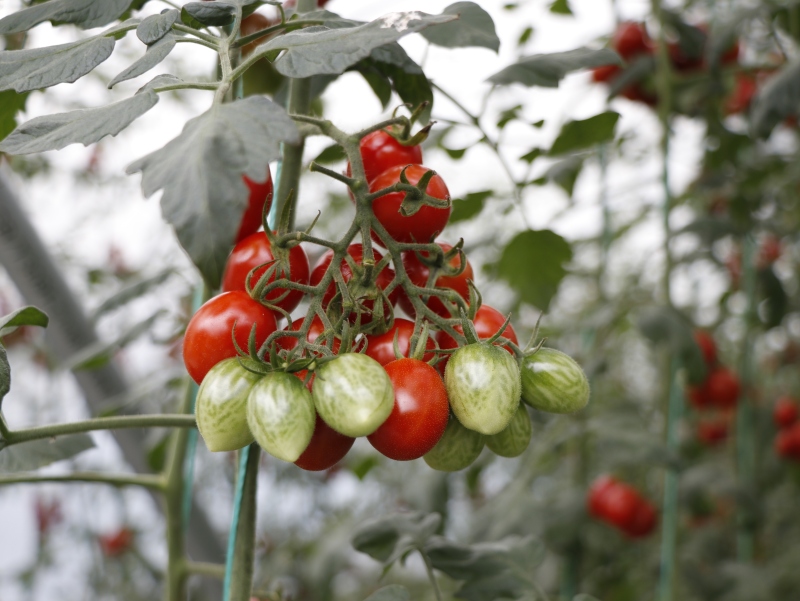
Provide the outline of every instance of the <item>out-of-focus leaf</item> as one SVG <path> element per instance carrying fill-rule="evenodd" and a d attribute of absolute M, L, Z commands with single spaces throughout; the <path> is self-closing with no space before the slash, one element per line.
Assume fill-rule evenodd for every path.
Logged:
<path fill-rule="evenodd" d="M 106 25 L 114 21 L 122 15 L 132 5 L 132 0 L 49 0 L 48 2 L 36 4 L 0 19 L 0 34 L 8 34 L 26 31 L 38 24 L 48 20 L 54 23 L 70 23 L 75 24 L 84 29 L 89 29 Z"/>
<path fill-rule="evenodd" d="M 180 15 L 180 11 L 176 9 L 169 9 L 157 15 L 151 15 L 145 18 L 137 27 L 136 34 L 140 41 L 148 46 L 163 38 L 171 30 L 172 26 L 178 19 Z"/>
<path fill-rule="evenodd" d="M 549 182 L 555 183 L 560 187 L 571 197 L 573 193 L 575 184 L 582 170 L 584 159 L 580 157 L 574 156 L 558 161 L 549 167 L 541 178 L 533 182 L 540 185 Z"/>
<path fill-rule="evenodd" d="M 493 191 L 489 190 L 469 193 L 462 199 L 455 199 L 452 204 L 452 211 L 449 222 L 452 223 L 469 220 L 479 214 L 482 210 L 484 206 L 485 200 L 492 196 Z"/>
<path fill-rule="evenodd" d="M 29 93 L 25 93 L 19 94 L 12 90 L 7 90 L 0 93 L 0 141 L 9 135 L 17 126 L 17 115 L 24 109 Z"/>
<path fill-rule="evenodd" d="M 767 327 L 771 328 L 780 325 L 788 310 L 789 298 L 780 279 L 776 275 L 772 268 L 758 270 L 758 284 L 760 289 L 761 295 L 764 299 L 759 308 L 759 315 L 762 319 Z"/>
<path fill-rule="evenodd" d="M 382 588 L 369 596 L 365 601 L 410 601 L 410 593 L 406 588 L 400 585 L 393 584 Z"/>
<path fill-rule="evenodd" d="M 555 0 L 550 6 L 550 12 L 557 14 L 568 15 L 572 15 L 573 13 L 569 4 L 568 0 Z"/>
<path fill-rule="evenodd" d="M 236 8 L 232 4 L 221 2 L 190 2 L 182 6 L 181 13 L 181 18 L 184 23 L 192 27 L 197 28 L 201 26 L 225 26 L 233 23 Z"/>
<path fill-rule="evenodd" d="M 609 111 L 594 116 L 587 119 L 567 122 L 562 128 L 548 153 L 553 156 L 586 149 L 613 139 L 616 125 L 620 117 L 619 113 Z"/>
<path fill-rule="evenodd" d="M 533 28 L 529 26 L 525 28 L 518 38 L 518 46 L 524 46 L 531 38 L 534 32 Z"/>
<path fill-rule="evenodd" d="M 145 91 L 137 94 L 130 98 L 105 106 L 37 117 L 22 124 L 0 143 L 0 151 L 12 154 L 26 154 L 60 149 L 70 144 L 81 143 L 86 146 L 110 135 L 114 136 L 127 127 L 130 123 L 153 107 L 160 100 L 155 92 Z"/>
<path fill-rule="evenodd" d="M 458 2 L 446 7 L 442 14 L 457 15 L 459 20 L 428 28 L 420 34 L 433 44 L 449 48 L 478 46 L 488 48 L 497 52 L 499 49 L 500 41 L 496 33 L 494 23 L 490 15 L 475 2 Z"/>
<path fill-rule="evenodd" d="M 49 322 L 49 318 L 44 312 L 37 308 L 32 306 L 26 306 L 6 315 L 0 317 L 0 336 L 5 334 L 4 330 L 7 328 L 14 328 L 22 326 L 32 326 L 47 327 Z"/>
<path fill-rule="evenodd" d="M 530 164 L 537 158 L 545 153 L 544 149 L 538 148 L 533 148 L 532 150 L 525 154 L 518 159 L 526 162 Z"/>
<path fill-rule="evenodd" d="M 370 556 L 387 566 L 414 549 L 422 550 L 429 538 L 435 534 L 441 522 L 441 517 L 438 513 L 426 514 L 416 513 L 396 514 L 382 517 L 364 522 L 356 530 L 352 539 L 352 543 L 355 549 Z"/>
<path fill-rule="evenodd" d="M 75 434 L 43 440 L 31 441 L 17 444 L 4 448 L 0 448 L 0 473 L 9 473 L 35 470 L 55 462 L 70 458 L 94 446 L 92 438 L 85 434 Z"/>
<path fill-rule="evenodd" d="M 800 113 L 800 59 L 794 59 L 783 66 L 777 74 L 769 78 L 759 90 L 753 102 L 751 113 L 751 129 L 754 135 L 760 137 L 766 137 L 770 134 L 774 127 L 788 117 Z"/>
<path fill-rule="evenodd" d="M 144 55 L 130 66 L 119 74 L 108 84 L 108 88 L 111 88 L 118 83 L 137 77 L 148 71 L 163 61 L 170 53 L 176 45 L 177 37 L 170 34 L 149 45 Z"/>
<path fill-rule="evenodd" d="M 497 266 L 497 275 L 507 281 L 519 296 L 522 301 L 530 304 L 546 312 L 566 272 L 564 265 L 572 259 L 572 249 L 565 239 L 551 230 L 526 230 L 516 235 L 504 249 Z"/>
<path fill-rule="evenodd" d="M 518 83 L 526 86 L 557 87 L 561 79 L 571 72 L 582 69 L 614 64 L 619 65 L 623 63 L 618 54 L 612 50 L 607 48 L 596 50 L 585 48 L 579 48 L 571 51 L 548 54 L 542 54 L 526 57 L 491 76 L 487 81 L 497 85 L 506 85 L 514 83 Z"/>
<path fill-rule="evenodd" d="M 336 143 L 325 148 L 313 161 L 322 164 L 330 164 L 339 162 L 347 159 L 346 154 L 341 146 Z"/>
<path fill-rule="evenodd" d="M 741 228 L 728 218 L 701 217 L 685 226 L 679 233 L 693 233 L 699 235 L 705 244 L 709 245 L 721 238 L 739 232 Z"/>
<path fill-rule="evenodd" d="M 0 405 L 1 407 L 3 398 L 7 395 L 10 390 L 11 377 L 10 370 L 10 366 L 8 362 L 7 353 L 0 339 Z"/>
<path fill-rule="evenodd" d="M 133 283 L 125 287 L 101 303 L 94 311 L 91 318 L 95 322 L 101 317 L 107 313 L 114 310 L 143 295 L 161 284 L 169 278 L 174 272 L 173 268 L 168 268 L 161 271 L 154 276 Z"/>
<path fill-rule="evenodd" d="M 706 373 L 706 369 L 702 351 L 696 342 L 694 338 L 692 325 L 686 317 L 675 309 L 670 307 L 652 307 L 641 310 L 637 322 L 639 328 L 643 335 L 654 343 L 667 345 L 673 353 L 677 355 L 682 365 L 687 371 L 689 383 L 698 383 L 704 380 Z"/>
<path fill-rule="evenodd" d="M 402 101 L 416 107 L 424 102 L 428 102 L 428 107 L 420 118 L 424 121 L 429 119 L 433 104 L 433 93 L 430 83 L 420 67 L 413 61 L 399 44 L 393 43 L 375 48 L 368 58 L 358 63 L 355 68 L 365 74 L 363 67 L 372 69 L 392 83 L 392 87 L 397 93 Z M 386 93 L 377 88 L 376 93 L 383 102 L 381 95 Z"/>

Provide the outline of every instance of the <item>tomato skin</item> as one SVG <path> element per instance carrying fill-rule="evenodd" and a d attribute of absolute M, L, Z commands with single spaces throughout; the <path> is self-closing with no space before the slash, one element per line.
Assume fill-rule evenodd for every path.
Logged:
<path fill-rule="evenodd" d="M 127 527 L 123 527 L 116 532 L 98 537 L 98 541 L 103 553 L 106 557 L 119 557 L 129 550 L 132 546 L 134 538 L 134 531 Z"/>
<path fill-rule="evenodd" d="M 309 343 L 314 343 L 317 339 L 324 331 L 324 324 L 318 316 L 314 316 L 310 327 L 307 334 L 306 338 Z M 298 338 L 289 336 L 283 336 L 276 339 L 277 346 L 281 349 L 291 350 L 298 346 Z M 298 331 L 302 329 L 305 319 L 292 321 L 291 326 L 287 326 L 283 331 Z M 341 341 L 335 338 L 332 345 L 332 352 L 337 353 L 340 347 Z"/>
<path fill-rule="evenodd" d="M 273 192 L 273 183 L 268 166 L 266 179 L 261 182 L 256 182 L 245 175 L 242 176 L 245 183 L 249 191 L 248 204 L 243 214 L 237 234 L 234 243 L 238 243 L 248 236 L 256 232 L 262 225 L 262 217 L 264 210 L 268 213 L 272 204 Z"/>
<path fill-rule="evenodd" d="M 477 311 L 473 324 L 480 340 L 484 340 L 490 338 L 499 331 L 505 321 L 505 317 L 498 311 L 492 307 L 484 304 Z M 440 331 L 435 335 L 440 349 L 453 349 L 458 348 L 458 344 L 454 338 L 444 331 Z M 510 322 L 501 336 L 518 345 L 518 338 Z M 442 371 L 445 369 L 446 365 L 449 360 L 449 356 L 445 356 L 437 365 Z M 463 332 L 462 326 L 456 326 L 455 330 L 459 332 Z M 509 353 L 513 354 L 513 350 L 503 346 Z"/>
<path fill-rule="evenodd" d="M 611 475 L 605 474 L 595 479 L 590 487 L 587 501 L 587 505 L 590 515 L 599 518 L 603 518 L 604 504 L 604 496 L 607 490 L 619 482 Z"/>
<path fill-rule="evenodd" d="M 401 318 L 395 318 L 393 327 L 382 335 L 367 335 L 366 339 L 368 344 L 365 354 L 384 366 L 396 360 L 394 349 L 394 336 L 397 331 L 398 347 L 403 357 L 408 357 L 411 351 L 410 340 L 414 331 L 414 322 Z M 434 340 L 430 336 L 426 342 L 426 349 L 436 349 Z M 425 352 L 422 360 L 426 362 L 434 357 L 434 353 Z"/>
<path fill-rule="evenodd" d="M 606 65 L 602 66 L 596 67 L 592 70 L 592 80 L 597 83 L 609 83 L 614 79 L 622 72 L 622 68 L 617 65 Z"/>
<path fill-rule="evenodd" d="M 464 269 L 458 276 L 439 275 L 433 285 L 438 288 L 446 288 L 454 290 L 465 300 L 469 300 L 469 289 L 468 280 L 474 280 L 474 272 L 468 260 Z M 431 269 L 420 261 L 415 252 L 404 252 L 402 260 L 407 274 L 412 283 L 420 287 L 426 287 Z M 450 313 L 443 302 L 435 297 L 430 297 L 427 302 L 428 307 L 438 315 L 445 317 L 451 317 Z M 399 297 L 399 305 L 410 317 L 414 318 L 416 314 L 414 307 L 407 295 L 403 292 Z M 459 256 L 455 255 L 448 264 L 453 268 L 461 267 Z M 444 243 L 437 243 L 445 253 L 453 249 L 451 245 Z M 422 254 L 427 257 L 427 252 Z"/>
<path fill-rule="evenodd" d="M 322 471 L 330 468 L 343 459 L 353 445 L 355 439 L 339 433 L 329 426 L 317 414 L 312 438 L 306 449 L 294 463 L 303 470 L 310 471 Z"/>
<path fill-rule="evenodd" d="M 775 448 L 776 452 L 780 457 L 791 460 L 796 462 L 800 462 L 800 423 L 796 423 L 780 431 L 775 440 Z"/>
<path fill-rule="evenodd" d="M 377 176 L 393 167 L 422 163 L 422 150 L 420 145 L 405 146 L 384 130 L 379 130 L 366 135 L 360 142 L 360 148 L 367 184 L 371 183 Z M 347 169 L 347 175 L 352 176 L 351 166 L 348 162 Z"/>
<path fill-rule="evenodd" d="M 728 422 L 723 419 L 716 419 L 699 422 L 697 426 L 696 435 L 698 440 L 708 446 L 716 446 L 722 443 L 727 439 L 729 432 Z"/>
<path fill-rule="evenodd" d="M 509 458 L 516 457 L 522 454 L 527 448 L 530 442 L 532 435 L 532 426 L 529 414 L 523 403 L 520 403 L 519 407 L 506 428 L 497 434 L 486 437 L 486 444 L 496 455 Z"/>
<path fill-rule="evenodd" d="M 797 401 L 787 396 L 783 396 L 776 401 L 773 412 L 773 418 L 776 426 L 780 429 L 785 429 L 790 427 L 797 422 L 800 415 L 800 408 Z"/>
<path fill-rule="evenodd" d="M 648 54 L 652 53 L 653 49 L 652 41 L 642 23 L 634 22 L 625 22 L 620 24 L 614 34 L 612 44 L 615 50 L 627 61 L 636 56 L 642 54 Z"/>
<path fill-rule="evenodd" d="M 197 394 L 196 415 L 198 429 L 209 450 L 213 452 L 237 450 L 253 442 L 254 438 L 247 424 L 247 401 L 249 393 L 261 376 L 250 372 L 240 365 L 237 358 L 231 358 L 220 362 L 211 369 L 204 379 Z"/>
<path fill-rule="evenodd" d="M 245 283 L 248 273 L 257 266 L 273 261 L 274 257 L 269 240 L 265 234 L 256 232 L 238 242 L 232 251 L 227 260 L 222 279 L 222 291 L 246 290 Z M 299 245 L 291 248 L 288 253 L 289 275 L 275 274 L 269 281 L 285 277 L 296 283 L 305 285 L 309 284 L 310 270 L 308 258 L 303 248 Z M 266 300 L 290 313 L 299 305 L 304 295 L 301 291 L 278 288 L 267 294 Z M 250 280 L 251 288 L 255 287 L 260 277 L 267 271 L 269 267 L 265 266 L 254 273 Z M 278 301 L 285 292 L 285 297 Z"/>
<path fill-rule="evenodd" d="M 734 372 L 727 368 L 723 367 L 717 367 L 709 373 L 706 383 L 709 399 L 713 405 L 722 408 L 730 408 L 736 406 L 740 392 L 740 386 L 738 378 Z"/>
<path fill-rule="evenodd" d="M 373 447 L 385 456 L 398 461 L 414 460 L 428 453 L 436 444 L 443 435 L 449 419 L 449 406 L 447 393 L 439 373 L 427 363 L 416 359 L 402 358 L 391 362 L 384 366 L 394 388 L 394 405 L 388 418 L 367 438 Z"/>
<path fill-rule="evenodd" d="M 366 436 L 373 433 L 391 414 L 394 404 L 394 393 L 391 381 L 382 366 L 373 359 L 358 353 L 345 353 L 317 368 L 312 393 L 317 412 L 326 423 L 339 433 L 352 437 Z"/>
<path fill-rule="evenodd" d="M 241 349 L 247 350 L 251 327 L 256 324 L 256 345 L 260 346 L 271 333 L 277 330 L 277 324 L 274 313 L 251 298 L 246 292 L 233 291 L 223 293 L 214 297 L 201 306 L 191 319 L 185 332 L 183 344 L 183 359 L 188 372 L 198 385 L 213 366 L 223 360 L 237 356 L 237 352 L 232 340 L 231 332 L 235 324 L 235 338 Z"/>
<path fill-rule="evenodd" d="M 707 366 L 712 366 L 716 364 L 717 360 L 717 351 L 716 344 L 711 334 L 704 330 L 698 330 L 693 331 L 693 336 L 696 343 L 700 348 Z"/>
<path fill-rule="evenodd" d="M 538 351 L 523 358 L 520 365 L 522 384 L 522 397 L 525 402 L 536 409 L 552 413 L 573 413 L 585 407 L 588 403 L 590 395 L 590 388 L 588 380 L 579 364 L 567 354 L 543 346 Z"/>
<path fill-rule="evenodd" d="M 647 500 L 641 499 L 640 503 L 635 512 L 628 522 L 623 530 L 630 538 L 638 538 L 646 536 L 653 532 L 657 524 L 657 513 L 655 507 Z"/>
<path fill-rule="evenodd" d="M 423 243 L 433 240 L 445 227 L 451 213 L 451 207 L 443 208 L 423 206 L 413 215 L 405 217 L 400 213 L 400 207 L 405 196 L 403 192 L 394 192 L 377 198 L 372 204 L 374 214 L 393 239 L 399 242 L 410 243 L 414 242 Z M 405 168 L 405 174 L 409 184 L 416 185 L 429 169 L 421 165 L 398 165 L 379 174 L 370 184 L 369 191 L 374 192 L 392 186 L 400 181 L 400 174 Z M 426 193 L 432 197 L 445 200 L 450 200 L 449 191 L 443 180 L 438 174 L 431 178 L 426 188 Z M 373 238 L 377 243 L 382 244 L 379 238 L 373 233 Z"/>
<path fill-rule="evenodd" d="M 642 497 L 635 488 L 608 475 L 597 478 L 590 488 L 587 503 L 590 514 L 596 518 L 607 522 L 616 527 L 631 538 L 643 537 L 651 533 L 656 526 L 657 518 L 656 510 L 648 500 Z"/>
<path fill-rule="evenodd" d="M 437 443 L 423 458 L 428 466 L 438 471 L 451 472 L 462 470 L 471 465 L 480 455 L 485 443 L 485 438 L 482 434 L 464 427 L 455 416 L 451 415 L 443 435 Z"/>

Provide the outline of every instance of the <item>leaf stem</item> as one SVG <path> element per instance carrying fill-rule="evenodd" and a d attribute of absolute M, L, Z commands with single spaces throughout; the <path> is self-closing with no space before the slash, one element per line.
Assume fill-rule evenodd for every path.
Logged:
<path fill-rule="evenodd" d="M 432 585 L 434 592 L 437 601 L 442 601 L 442 594 L 435 576 L 430 559 L 427 555 L 423 550 L 419 550 L 421 556 L 425 565 L 426 571 L 429 579 Z"/>
<path fill-rule="evenodd" d="M 175 30 L 192 35 L 211 44 L 216 48 L 218 48 L 221 40 L 215 36 L 208 34 L 177 22 L 171 27 Z"/>
<path fill-rule="evenodd" d="M 202 39 L 196 38 L 185 37 L 181 37 L 176 39 L 176 43 L 191 43 L 200 45 L 215 51 L 218 51 L 218 44 L 213 44 Z"/>
<path fill-rule="evenodd" d="M 117 487 L 132 486 L 140 486 L 160 491 L 164 489 L 165 485 L 164 479 L 160 476 L 148 474 L 110 474 L 90 472 L 75 472 L 70 474 L 61 475 L 19 474 L 0 476 L 0 486 L 13 484 L 58 483 L 74 482 L 79 483 L 101 483 Z"/>
<path fill-rule="evenodd" d="M 248 601 L 251 597 L 251 592 L 254 567 L 254 551 L 257 508 L 256 501 L 258 468 L 261 450 L 258 444 L 254 443 L 239 452 L 242 454 L 246 453 L 244 471 L 239 476 L 244 480 L 239 482 L 241 494 L 238 507 L 238 519 L 234 520 L 235 531 L 231 533 L 231 541 L 235 544 L 229 550 L 229 564 L 226 568 L 226 573 L 228 595 L 223 601 Z"/>
<path fill-rule="evenodd" d="M 219 87 L 219 82 L 183 82 L 179 83 L 153 88 L 154 92 L 159 93 L 167 91 L 186 89 L 198 89 L 216 91 Z"/>
<path fill-rule="evenodd" d="M 210 562 L 188 561 L 184 563 L 184 571 L 188 574 L 194 574 L 207 576 L 220 579 L 224 579 L 225 565 Z"/>

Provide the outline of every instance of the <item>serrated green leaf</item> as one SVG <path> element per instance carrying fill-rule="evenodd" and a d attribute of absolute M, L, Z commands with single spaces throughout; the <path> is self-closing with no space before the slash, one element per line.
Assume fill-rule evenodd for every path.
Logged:
<path fill-rule="evenodd" d="M 490 15 L 476 3 L 470 2 L 458 2 L 446 7 L 442 14 L 458 15 L 458 20 L 426 29 L 420 34 L 433 44 L 449 48 L 468 47 L 484 47 L 495 51 L 499 50 L 500 41 L 496 33 L 494 23 Z"/>
<path fill-rule="evenodd" d="M 395 42 L 403 36 L 419 31 L 431 25 L 444 23 L 457 19 L 452 15 L 429 15 L 419 12 L 389 14 L 369 23 L 355 27 L 335 29 L 317 26 L 287 33 L 271 39 L 259 47 L 259 52 L 285 50 L 284 54 L 274 62 L 277 71 L 288 77 L 301 78 L 319 74 L 339 75 L 360 60 L 367 58 L 376 48 Z"/>
<path fill-rule="evenodd" d="M 181 18 L 184 23 L 193 27 L 197 27 L 196 23 L 206 26 L 225 26 L 233 23 L 235 16 L 236 8 L 231 4 L 220 2 L 190 2 L 182 6 L 181 13 Z"/>
<path fill-rule="evenodd" d="M 563 237 L 549 230 L 526 230 L 516 235 L 506 246 L 497 265 L 497 275 L 507 281 L 519 296 L 522 301 L 530 304 L 546 312 L 562 280 L 566 274 L 565 264 L 572 260 L 572 248 Z"/>
<path fill-rule="evenodd" d="M 542 54 L 526 57 L 491 76 L 488 81 L 496 85 L 505 85 L 517 83 L 527 86 L 558 87 L 560 80 L 569 73 L 582 69 L 614 64 L 621 65 L 622 61 L 618 54 L 612 50 L 607 48 L 596 50 L 585 48 L 579 48 L 571 51 L 548 54 Z"/>
<path fill-rule="evenodd" d="M 93 439 L 85 434 L 76 434 L 43 440 L 24 442 L 0 449 L 0 473 L 11 473 L 35 470 L 55 462 L 71 458 L 84 451 L 94 447 Z"/>
<path fill-rule="evenodd" d="M 390 80 L 376 69 L 374 66 L 361 61 L 356 67 L 377 97 L 381 104 L 382 108 L 386 108 L 391 100 L 393 88 Z"/>
<path fill-rule="evenodd" d="M 586 149 L 613 139 L 616 125 L 620 117 L 619 113 L 608 111 L 587 119 L 567 122 L 561 129 L 548 154 L 553 156 Z"/>
<path fill-rule="evenodd" d="M 75 24 L 84 29 L 89 29 L 106 25 L 118 19 L 131 5 L 133 0 L 51 0 L 45 3 L 36 4 L 0 19 L 0 34 L 8 34 L 26 31 L 45 21 Z"/>
<path fill-rule="evenodd" d="M 394 43 L 375 48 L 368 58 L 355 65 L 368 65 L 382 75 L 390 80 L 394 89 L 402 101 L 415 107 L 424 102 L 428 103 L 427 109 L 420 117 L 423 122 L 430 118 L 434 100 L 433 93 L 430 83 L 420 67 L 413 61 L 399 44 Z"/>
<path fill-rule="evenodd" d="M 166 220 L 175 228 L 179 241 L 212 287 L 217 287 L 248 198 L 247 189 L 242 179 L 243 173 L 255 181 L 262 179 L 270 161 L 280 158 L 280 142 L 299 143 L 299 132 L 283 108 L 263 96 L 253 96 L 235 102 L 215 105 L 205 113 L 187 122 L 181 134 L 162 148 L 133 163 L 127 173 L 143 172 L 142 188 L 146 197 L 160 189 L 164 190 L 161 200 L 162 212 Z"/>
<path fill-rule="evenodd" d="M 550 6 L 549 11 L 556 14 L 568 15 L 572 15 L 573 13 L 569 4 L 568 0 L 555 0 Z"/>
<path fill-rule="evenodd" d="M 81 143 L 86 146 L 110 135 L 114 136 L 124 129 L 134 120 L 156 105 L 159 98 L 154 92 L 147 91 L 110 105 L 91 109 L 84 109 L 34 118 L 21 125 L 0 143 L 0 151 L 12 154 L 26 154 L 60 149 L 70 144 Z"/>
<path fill-rule="evenodd" d="M 24 109 L 29 93 L 18 94 L 12 90 L 7 90 L 0 93 L 0 141 L 9 135 L 17 126 L 17 115 Z"/>
<path fill-rule="evenodd" d="M 157 15 L 151 15 L 145 18 L 139 25 L 136 30 L 136 34 L 140 41 L 148 46 L 160 40 L 170 32 L 172 27 L 177 21 L 180 16 L 180 11 L 176 9 L 169 9 Z"/>
<path fill-rule="evenodd" d="M 177 37 L 171 34 L 163 37 L 149 46 L 143 56 L 126 69 L 119 74 L 108 84 L 108 89 L 119 83 L 139 76 L 148 71 L 163 61 L 175 47 L 177 41 Z"/>
<path fill-rule="evenodd" d="M 382 588 L 369 596 L 365 601 L 410 601 L 410 593 L 406 588 L 400 585 L 394 584 Z"/>
<path fill-rule="evenodd" d="M 438 513 L 426 514 L 416 512 L 412 513 L 390 515 L 366 521 L 357 527 L 352 539 L 353 548 L 364 553 L 388 566 L 410 551 L 422 549 L 427 541 L 437 530 L 441 522 L 441 517 Z"/>
<path fill-rule="evenodd" d="M 452 212 L 449 220 L 450 224 L 468 220 L 480 214 L 484 206 L 485 200 L 492 196 L 493 191 L 488 190 L 484 191 L 476 192 L 467 195 L 462 199 L 457 199 L 452 202 Z"/>

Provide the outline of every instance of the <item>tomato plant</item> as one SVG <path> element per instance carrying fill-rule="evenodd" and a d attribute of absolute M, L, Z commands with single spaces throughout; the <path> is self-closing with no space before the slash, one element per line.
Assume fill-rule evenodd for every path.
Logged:
<path fill-rule="evenodd" d="M 522 388 L 522 399 L 528 404 L 536 409 L 553 413 L 572 413 L 585 407 L 589 400 L 589 382 L 580 366 L 569 356 L 557 350 L 543 347 L 522 359 L 520 367 Z"/>
<path fill-rule="evenodd" d="M 443 273 L 437 277 L 433 283 L 434 287 L 454 290 L 465 300 L 469 300 L 469 281 L 474 279 L 474 272 L 468 260 L 464 257 L 465 264 L 462 269 L 461 255 L 455 255 L 448 261 L 446 270 L 453 274 Z M 422 253 L 422 260 L 413 252 L 405 252 L 403 256 L 403 264 L 407 275 L 411 282 L 420 287 L 426 287 L 432 268 L 441 270 L 441 266 L 432 266 L 422 262 L 431 259 L 430 254 Z M 427 302 L 432 311 L 443 317 L 450 317 L 450 312 L 439 297 L 430 297 Z M 401 293 L 398 302 L 399 306 L 411 317 L 415 316 L 416 312 L 408 296 Z M 451 251 L 453 247 L 445 243 L 437 243 L 444 253 Z"/>
<path fill-rule="evenodd" d="M 307 447 L 294 463 L 299 467 L 308 471 L 319 471 L 329 469 L 343 459 L 353 445 L 356 439 L 339 433 L 329 426 L 317 415 L 315 421 L 313 434 Z"/>
<path fill-rule="evenodd" d="M 113 558 L 119 557 L 127 552 L 131 549 L 134 539 L 135 534 L 130 528 L 124 527 L 112 533 L 101 535 L 98 538 L 98 542 L 103 553 L 106 557 Z"/>
<path fill-rule="evenodd" d="M 485 437 L 478 432 L 464 427 L 455 416 L 450 416 L 449 420 L 442 436 L 433 448 L 423 456 L 425 463 L 435 470 L 447 472 L 460 471 L 472 465 L 481 453 L 485 444 Z"/>
<path fill-rule="evenodd" d="M 378 130 L 364 137 L 360 142 L 360 149 L 366 181 L 371 182 L 378 176 L 393 167 L 422 164 L 422 149 L 420 145 L 404 145 L 388 132 L 384 130 Z M 348 162 L 347 174 L 352 175 L 351 167 Z"/>
<path fill-rule="evenodd" d="M 402 357 L 408 357 L 411 350 L 411 341 L 414 331 L 414 322 L 396 316 L 393 326 L 383 334 L 366 335 L 367 348 L 364 353 L 384 366 L 396 360 L 394 345 L 396 339 L 398 348 Z M 433 340 L 429 337 L 426 341 L 426 349 L 433 350 L 437 346 Z M 429 361 L 434 358 L 434 353 L 424 353 L 423 361 Z"/>
<path fill-rule="evenodd" d="M 268 213 L 272 204 L 273 190 L 273 184 L 270 171 L 268 169 L 266 179 L 260 182 L 254 181 L 244 174 L 243 179 L 249 191 L 247 206 L 242 216 L 235 240 L 235 244 L 254 233 L 261 227 L 263 214 Z"/>
<path fill-rule="evenodd" d="M 785 396 L 778 398 L 773 409 L 773 419 L 776 426 L 780 429 L 788 428 L 797 422 L 800 415 L 800 408 L 797 401 L 790 397 Z"/>
<path fill-rule="evenodd" d="M 482 340 L 490 338 L 499 332 L 506 320 L 501 313 L 492 307 L 483 304 L 476 313 L 473 323 L 478 336 Z M 458 343 L 451 335 L 443 330 L 435 335 L 440 349 L 454 349 L 459 347 Z M 509 323 L 503 331 L 501 336 L 514 344 L 518 344 L 518 338 L 511 324 Z M 463 333 L 463 329 L 459 324 L 454 328 L 458 333 Z M 446 357 L 439 365 L 446 365 L 448 358 Z M 513 352 L 506 347 L 509 353 Z"/>

